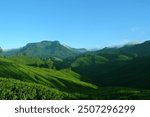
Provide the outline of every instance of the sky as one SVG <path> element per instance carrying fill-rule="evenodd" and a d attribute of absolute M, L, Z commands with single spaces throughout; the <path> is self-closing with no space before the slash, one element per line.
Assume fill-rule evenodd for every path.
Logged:
<path fill-rule="evenodd" d="M 0 46 L 5 49 L 17 48 L 24 46 L 28 43 L 34 42 L 38 42 L 43 40 L 47 40 L 52 41 L 57 40 L 66 45 L 77 48 L 85 48 L 89 49 L 96 48 L 102 48 L 106 46 L 123 45 L 121 44 L 142 42 L 150 39 L 150 14 L 149 16 L 150 8 L 150 0 L 0 0 Z"/>

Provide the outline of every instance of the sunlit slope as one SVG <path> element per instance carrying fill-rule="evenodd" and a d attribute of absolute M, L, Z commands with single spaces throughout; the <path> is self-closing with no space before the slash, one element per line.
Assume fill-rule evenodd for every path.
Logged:
<path fill-rule="evenodd" d="M 55 70 L 37 67 L 33 67 L 25 65 L 18 63 L 18 61 L 15 62 L 9 59 L 4 58 L 0 58 L 0 99 L 150 99 L 149 90 L 136 89 L 132 88 L 116 87 L 96 87 L 96 86 L 86 82 L 81 81 L 82 77 L 78 74 L 68 69 L 59 70 Z M 105 58 L 101 57 L 95 57 L 98 59 L 104 62 L 108 62 Z M 100 63 L 98 62 L 98 64 L 102 64 Z"/>
<path fill-rule="evenodd" d="M 65 91 L 77 92 L 86 89 L 90 89 L 97 88 L 96 86 L 89 83 L 84 82 L 80 80 L 80 75 L 67 69 L 59 71 L 54 70 L 50 69 L 42 68 L 27 66 L 22 64 L 18 64 L 16 60 L 16 62 L 12 62 L 11 60 L 3 58 L 0 58 L 0 77 L 11 78 L 27 82 L 34 83 L 42 84 L 42 85 L 54 88 Z"/>
<path fill-rule="evenodd" d="M 39 64 L 39 66 L 45 63 L 44 62 L 44 61 L 39 58 L 31 56 L 21 55 L 17 55 L 19 56 L 14 56 L 7 58 L 10 60 L 14 62 L 16 62 L 20 64 L 28 65 L 33 66 L 38 66 Z"/>

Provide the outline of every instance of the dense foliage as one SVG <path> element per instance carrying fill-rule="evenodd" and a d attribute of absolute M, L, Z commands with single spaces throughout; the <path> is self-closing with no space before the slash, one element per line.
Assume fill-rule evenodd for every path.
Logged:
<path fill-rule="evenodd" d="M 76 97 L 72 95 L 61 91 L 56 90 L 56 89 L 45 87 L 45 86 L 33 83 L 22 82 L 22 81 L 3 78 L 0 78 L 0 99 L 15 100 L 19 99 L 28 100 L 34 99 L 38 100 L 53 99 L 53 100 L 56 99 L 73 99 Z"/>

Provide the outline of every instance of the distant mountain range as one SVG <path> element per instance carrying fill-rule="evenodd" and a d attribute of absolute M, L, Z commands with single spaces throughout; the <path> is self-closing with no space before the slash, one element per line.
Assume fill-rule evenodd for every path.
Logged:
<path fill-rule="evenodd" d="M 1 51 L 3 56 L 8 56 L 25 55 L 37 57 L 42 58 L 55 57 L 53 58 L 65 59 L 70 57 L 74 57 L 82 54 L 87 52 L 91 52 L 83 48 L 80 49 L 72 48 L 71 47 L 62 45 L 59 41 L 44 41 L 40 42 L 34 43 L 29 43 L 25 46 L 21 48 L 11 50 L 2 52 L 2 49 L 0 47 L 0 53 Z M 150 41 L 146 41 L 146 42 L 140 44 L 130 45 L 126 45 L 122 47 L 114 47 L 112 48 L 106 47 L 100 50 L 96 51 L 92 51 L 91 53 L 103 53 L 112 54 L 123 53 L 130 54 L 136 56 L 149 56 L 150 54 Z"/>
<path fill-rule="evenodd" d="M 140 44 L 130 45 L 126 45 L 120 48 L 116 47 L 112 48 L 107 48 L 107 47 L 96 52 L 101 53 L 110 53 L 108 54 L 117 53 L 124 53 L 131 54 L 137 56 L 149 56 L 150 54 L 150 41 L 146 41 Z"/>
<path fill-rule="evenodd" d="M 63 59 L 70 57 L 76 56 L 82 53 L 88 51 L 85 49 L 77 49 L 69 47 L 67 47 L 59 43 L 61 42 L 58 41 L 44 41 L 40 42 L 34 43 L 29 43 L 25 46 L 21 48 L 17 49 L 9 50 L 10 51 L 5 51 L 4 50 L 3 55 L 8 56 L 25 55 L 38 57 L 43 58 L 53 57 Z"/>

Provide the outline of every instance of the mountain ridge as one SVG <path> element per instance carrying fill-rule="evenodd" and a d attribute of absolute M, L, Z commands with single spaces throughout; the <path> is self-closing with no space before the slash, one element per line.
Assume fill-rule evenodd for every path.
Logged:
<path fill-rule="evenodd" d="M 102 49 L 97 51 L 97 53 L 110 53 L 108 54 L 117 53 L 123 53 L 132 54 L 136 56 L 150 56 L 150 48 L 149 50 L 150 46 L 150 41 L 146 41 L 144 42 L 139 44 L 129 45 L 123 45 L 125 46 L 118 48 L 120 47 L 114 47 L 110 48 L 106 47 Z"/>
<path fill-rule="evenodd" d="M 57 41 L 51 41 L 43 40 L 45 41 L 38 42 L 28 43 L 24 46 L 20 48 L 9 50 L 5 51 L 0 48 L 0 52 L 4 54 L 1 55 L 8 56 L 13 56 L 23 54 L 38 57 L 53 57 L 63 59 L 67 59 L 65 58 L 77 56 L 84 53 L 88 52 L 101 53 L 110 53 L 108 54 L 117 53 L 123 53 L 132 54 L 136 56 L 149 56 L 150 54 L 150 49 L 149 51 L 150 46 L 150 42 L 149 40 L 142 43 L 132 44 L 133 45 L 125 44 L 124 46 L 120 47 L 105 47 L 105 48 L 93 51 L 88 50 L 84 48 L 72 48 L 72 47 L 61 44 L 60 42 L 56 40 Z"/>
<path fill-rule="evenodd" d="M 80 54 L 81 53 L 87 52 L 86 51 L 86 49 L 82 49 L 68 48 L 63 45 L 58 41 L 40 41 L 42 42 L 29 43 L 27 44 L 23 47 L 16 49 L 5 51 L 3 53 L 4 56 L 14 56 L 24 54 L 29 56 L 33 56 L 41 58 L 45 58 L 52 57 L 63 59 L 70 57 L 76 56 Z"/>

